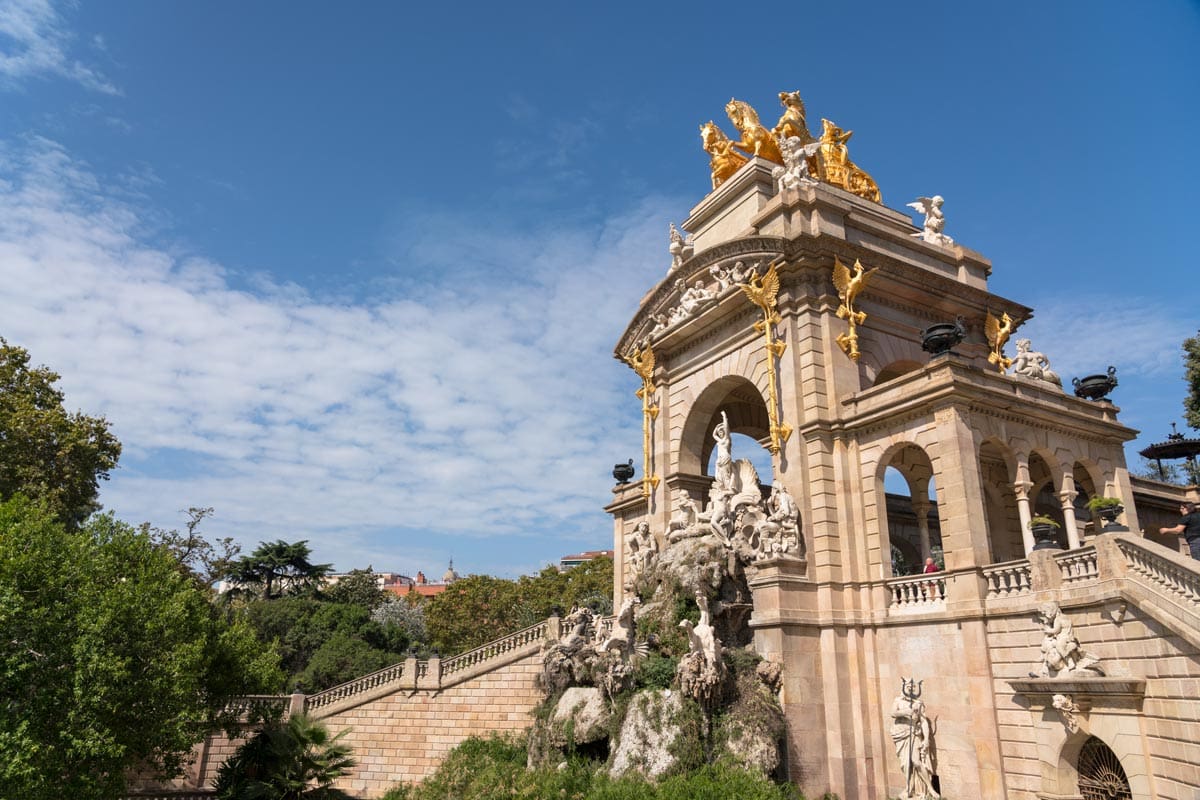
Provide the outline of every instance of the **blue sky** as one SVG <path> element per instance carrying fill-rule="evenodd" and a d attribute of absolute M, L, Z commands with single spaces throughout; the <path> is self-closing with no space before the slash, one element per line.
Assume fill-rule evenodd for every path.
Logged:
<path fill-rule="evenodd" d="M 292 2 L 0 2 L 0 334 L 62 373 L 69 406 L 108 416 L 126 451 L 101 500 L 125 519 L 178 527 L 189 504 L 217 508 L 206 532 L 242 540 L 309 539 L 321 561 L 437 575 L 452 556 L 459 571 L 519 575 L 572 551 L 610 546 L 610 466 L 641 452 L 636 380 L 610 353 L 642 294 L 666 272 L 667 221 L 680 221 L 710 187 L 697 129 L 736 95 L 772 118 L 779 90 L 801 90 L 813 120 L 825 116 L 854 131 L 851 156 L 876 178 L 891 208 L 934 192 L 946 197 L 947 233 L 994 261 L 991 290 L 1036 308 L 1024 330 L 1066 379 L 1117 365 L 1122 422 L 1145 432 L 1129 453 L 1169 432 L 1184 395 L 1179 343 L 1200 326 L 1195 249 L 1200 109 L 1200 11 L 1195 3 L 845 3 L 738 8 L 714 3 L 321 4 Z"/>

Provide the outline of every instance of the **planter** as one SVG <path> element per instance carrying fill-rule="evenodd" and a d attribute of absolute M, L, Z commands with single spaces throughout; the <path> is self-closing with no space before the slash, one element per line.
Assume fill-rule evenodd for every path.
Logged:
<path fill-rule="evenodd" d="M 1040 524 L 1031 526 L 1031 531 L 1035 542 L 1033 550 L 1055 549 L 1060 550 L 1064 549 L 1059 542 L 1057 537 L 1059 529 L 1054 526 L 1045 524 Z"/>
<path fill-rule="evenodd" d="M 634 475 L 635 471 L 632 459 L 626 464 L 616 464 L 612 470 L 612 474 L 617 483 L 621 485 L 627 484 Z"/>
<path fill-rule="evenodd" d="M 1097 514 L 1104 523 L 1104 527 L 1099 531 L 1100 533 L 1119 532 L 1129 531 L 1128 527 L 1116 522 L 1117 517 L 1124 511 L 1123 506 L 1109 506 L 1109 507 L 1098 509 Z"/>
<path fill-rule="evenodd" d="M 936 356 L 951 352 L 952 348 L 961 342 L 966 332 L 962 317 L 960 315 L 954 323 L 939 323 L 922 330 L 922 349 Z"/>
<path fill-rule="evenodd" d="M 1118 384 L 1115 374 L 1115 367 L 1110 366 L 1106 374 L 1090 375 L 1083 378 L 1073 378 L 1074 394 L 1078 397 L 1094 401 L 1104 399 Z"/>

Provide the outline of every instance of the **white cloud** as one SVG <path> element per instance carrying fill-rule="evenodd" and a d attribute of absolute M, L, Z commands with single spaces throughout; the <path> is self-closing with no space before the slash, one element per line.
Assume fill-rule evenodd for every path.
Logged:
<path fill-rule="evenodd" d="M 499 228 L 465 230 L 453 220 L 431 216 L 412 221 L 401 240 L 409 243 L 408 263 L 395 288 L 363 305 L 320 299 L 291 286 L 260 282 L 253 292 L 233 288 L 231 274 L 201 257 L 176 254 L 143 242 L 143 209 L 105 193 L 97 177 L 50 141 L 11 146 L 0 168 L 0 316 L 3 335 L 61 373 L 70 405 L 107 416 L 125 447 L 125 458 L 101 498 L 126 519 L 178 525 L 177 508 L 213 504 L 220 533 L 236 535 L 248 544 L 275 537 L 312 539 L 319 557 L 346 567 L 373 562 L 377 568 L 404 568 L 388 559 L 411 547 L 428 548 L 430 533 L 474 537 L 545 536 L 552 544 L 526 568 L 584 542 L 603 545 L 611 529 L 599 509 L 607 497 L 611 464 L 637 452 L 640 445 L 634 377 L 607 355 L 648 282 L 664 264 L 645 265 L 644 253 L 662 253 L 666 204 L 648 203 L 593 230 L 554 230 L 516 237 Z M 492 566 L 460 554 L 460 564 L 481 571 Z"/>
<path fill-rule="evenodd" d="M 76 82 L 89 89 L 112 95 L 120 94 L 120 90 L 98 71 L 71 57 L 68 51 L 73 38 L 51 0 L 5 0 L 0 6 L 0 86 L 18 87 L 31 78 L 59 77 Z M 91 45 L 101 53 L 105 50 L 102 37 L 94 36 Z"/>

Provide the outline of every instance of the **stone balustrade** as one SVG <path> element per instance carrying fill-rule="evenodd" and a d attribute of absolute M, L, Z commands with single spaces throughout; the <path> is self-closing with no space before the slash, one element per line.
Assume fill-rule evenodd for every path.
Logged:
<path fill-rule="evenodd" d="M 444 661 L 441 665 L 441 675 L 443 679 L 450 675 L 484 663 L 535 642 L 542 642 L 547 637 L 548 621 L 542 621 L 536 624 Z"/>
<path fill-rule="evenodd" d="M 898 578 L 887 581 L 887 585 L 890 596 L 890 609 L 919 610 L 932 610 L 945 608 L 946 580 L 942 573 L 931 573 Z"/>
<path fill-rule="evenodd" d="M 1061 576 L 1061 582 L 1064 586 L 1081 582 L 1094 580 L 1099 577 L 1098 555 L 1095 546 L 1089 546 L 1055 555 L 1054 559 L 1059 568 Z"/>
<path fill-rule="evenodd" d="M 1124 557 L 1129 571 L 1150 583 L 1158 585 L 1177 599 L 1192 603 L 1200 603 L 1200 563 L 1178 554 L 1167 555 L 1154 551 L 1136 540 L 1128 538 L 1119 538 L 1116 544 Z"/>
<path fill-rule="evenodd" d="M 1029 561 L 1023 559 L 989 566 L 982 569 L 986 587 L 986 598 L 990 600 L 998 598 L 1016 596 L 1030 593 L 1032 589 L 1031 570 Z"/>
<path fill-rule="evenodd" d="M 369 691 L 385 685 L 399 682 L 404 677 L 406 662 L 401 662 L 391 666 L 346 683 L 341 684 L 306 698 L 305 707 L 310 712 L 314 710 Z"/>

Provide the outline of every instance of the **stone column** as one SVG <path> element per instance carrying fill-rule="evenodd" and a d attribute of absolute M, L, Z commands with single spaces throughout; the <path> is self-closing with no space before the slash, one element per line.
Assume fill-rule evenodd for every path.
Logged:
<path fill-rule="evenodd" d="M 1062 489 L 1059 494 L 1064 520 L 1064 525 L 1068 540 L 1068 549 L 1076 549 L 1080 547 L 1080 543 L 1074 508 L 1074 500 L 1077 494 L 1074 488 L 1074 479 L 1070 473 L 1064 473 L 1062 481 Z"/>
<path fill-rule="evenodd" d="M 1033 551 L 1034 543 L 1032 532 L 1030 528 L 1031 513 L 1029 502 L 1029 492 L 1034 484 L 1028 480 L 1019 480 L 1012 484 L 1016 498 L 1024 549 L 1027 557 Z"/>
<path fill-rule="evenodd" d="M 910 501 L 917 523 L 921 550 L 922 568 L 925 560 L 931 556 L 931 549 L 928 519 L 928 514 L 931 508 L 931 503 L 926 500 L 919 499 Z"/>

